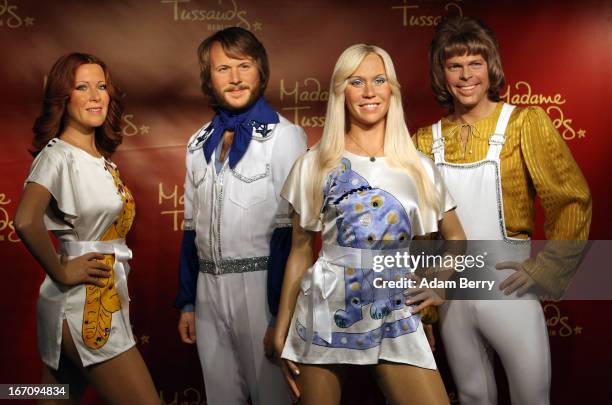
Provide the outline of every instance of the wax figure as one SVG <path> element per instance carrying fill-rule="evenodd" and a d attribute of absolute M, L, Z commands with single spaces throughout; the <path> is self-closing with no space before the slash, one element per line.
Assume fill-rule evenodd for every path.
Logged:
<path fill-rule="evenodd" d="M 293 213 L 293 232 L 292 247 L 286 269 L 274 340 L 276 350 L 284 359 L 281 365 L 295 398 L 300 397 L 303 404 L 336 404 L 340 402 L 342 380 L 347 364 L 370 365 L 390 404 L 446 404 L 448 400 L 418 314 L 422 308 L 442 302 L 428 290 L 413 290 L 411 300 L 404 301 L 402 289 L 374 288 L 374 277 L 382 276 L 386 280 L 397 280 L 409 276 L 409 268 L 392 267 L 376 274 L 372 268 L 363 268 L 362 255 L 374 250 L 401 248 L 414 237 L 439 231 L 446 239 L 463 239 L 464 234 L 453 210 L 455 206 L 431 160 L 416 151 L 410 140 L 404 120 L 398 81 L 389 55 L 378 47 L 360 44 L 347 48 L 337 61 L 332 78 L 324 132 L 321 141 L 295 163 L 281 194 L 291 205 Z M 323 246 L 318 260 L 313 264 L 312 255 L 314 232 L 321 232 Z"/>
<path fill-rule="evenodd" d="M 42 110 L 33 127 L 35 159 L 31 167 L 15 218 L 15 227 L 27 248 L 47 273 L 41 286 L 37 309 L 38 344 L 44 365 L 42 382 L 49 384 L 69 384 L 71 402 L 78 403 L 87 383 L 91 383 L 105 400 L 112 403 L 154 404 L 159 402 L 151 377 L 136 347 L 129 318 L 129 299 L 127 285 L 128 261 L 133 255 L 124 241 L 134 219 L 135 205 L 130 192 L 120 179 L 116 165 L 109 158 L 121 142 L 120 119 L 123 110 L 120 91 L 114 87 L 107 66 L 95 56 L 73 52 L 58 59 L 48 75 Z M 60 257 L 56 253 L 47 231 L 51 231 L 59 241 Z"/>
<path fill-rule="evenodd" d="M 253 403 L 263 405 L 286 404 L 290 399 L 278 367 L 265 359 L 262 343 L 270 318 L 266 303 L 266 276 L 271 237 L 275 229 L 290 226 L 287 203 L 280 199 L 281 188 L 293 163 L 306 149 L 306 135 L 301 128 L 292 124 L 272 109 L 263 97 L 269 76 L 268 60 L 264 47 L 253 34 L 242 28 L 233 27 L 218 32 L 203 41 L 198 50 L 201 69 L 202 90 L 210 99 L 215 112 L 214 118 L 191 137 L 187 145 L 184 217 L 184 235 L 181 254 L 179 290 L 175 305 L 182 310 L 178 331 L 186 344 L 196 342 L 203 371 L 207 401 L 212 405 L 245 404 L 249 395 Z"/>
<path fill-rule="evenodd" d="M 438 26 L 430 50 L 430 74 L 435 97 L 448 111 L 448 115 L 432 126 L 419 129 L 414 140 L 418 149 L 433 157 L 458 205 L 457 213 L 470 240 L 500 240 L 501 249 L 490 259 L 498 265 L 490 270 L 498 280 L 499 294 L 498 300 L 450 301 L 440 307 L 441 335 L 462 404 L 496 404 L 497 394 L 489 345 L 499 354 L 507 375 L 513 404 L 549 404 L 550 352 L 544 316 L 534 288 L 538 286 L 557 298 L 566 287 L 579 255 L 575 244 L 564 244 L 565 250 L 552 243 L 536 257 L 530 258 L 530 239 L 534 230 L 534 198 L 538 195 L 545 213 L 545 231 L 547 239 L 580 240 L 587 238 L 591 219 L 591 198 L 587 184 L 567 147 L 548 116 L 540 107 L 516 108 L 499 100 L 499 90 L 504 86 L 504 76 L 495 35 L 485 24 L 470 17 L 450 17 Z M 530 299 L 516 300 L 517 295 Z"/>

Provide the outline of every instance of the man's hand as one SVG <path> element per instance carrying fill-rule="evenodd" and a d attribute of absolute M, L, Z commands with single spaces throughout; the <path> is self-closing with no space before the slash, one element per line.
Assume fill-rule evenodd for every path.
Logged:
<path fill-rule="evenodd" d="M 503 291 L 505 295 L 509 295 L 516 291 L 519 298 L 526 293 L 532 286 L 536 284 L 529 274 L 525 271 L 520 263 L 511 261 L 501 262 L 496 264 L 496 269 L 500 270 L 505 269 L 512 269 L 516 272 L 507 278 L 499 285 L 499 289 Z"/>
<path fill-rule="evenodd" d="M 193 344 L 196 342 L 195 321 L 195 312 L 181 312 L 181 314 L 178 325 L 179 334 L 183 343 Z"/>
<path fill-rule="evenodd" d="M 264 353 L 267 359 L 272 362 L 275 362 L 275 358 L 274 337 L 274 326 L 268 326 L 263 339 L 263 343 Z"/>

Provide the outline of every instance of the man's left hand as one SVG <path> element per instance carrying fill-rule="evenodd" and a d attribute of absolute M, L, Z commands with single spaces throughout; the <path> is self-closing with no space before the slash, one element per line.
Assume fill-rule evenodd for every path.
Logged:
<path fill-rule="evenodd" d="M 520 297 L 526 293 L 531 287 L 535 285 L 535 281 L 531 277 L 523 268 L 521 263 L 511 261 L 501 262 L 496 264 L 496 269 L 500 270 L 505 269 L 512 269 L 516 272 L 507 278 L 499 285 L 499 289 L 503 291 L 505 295 L 510 295 L 516 291 L 518 297 Z"/>

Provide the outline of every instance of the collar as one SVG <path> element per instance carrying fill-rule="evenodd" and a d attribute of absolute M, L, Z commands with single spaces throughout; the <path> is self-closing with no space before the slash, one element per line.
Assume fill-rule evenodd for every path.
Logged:
<path fill-rule="evenodd" d="M 245 154 L 252 139 L 258 140 L 267 139 L 272 131 L 268 126 L 270 124 L 277 124 L 279 121 L 279 116 L 267 103 L 262 96 L 255 103 L 246 110 L 236 111 L 231 111 L 224 109 L 218 109 L 216 114 L 205 135 L 203 135 L 203 149 L 206 161 L 210 162 L 213 152 L 221 141 L 225 131 L 231 131 L 234 133 L 232 143 L 229 150 L 229 164 L 232 170 Z M 201 137 L 196 135 L 196 139 Z"/>
<path fill-rule="evenodd" d="M 447 117 L 442 117 L 442 125 L 449 128 L 446 132 L 446 134 L 443 133 L 444 138 L 450 140 L 459 136 L 463 127 L 469 127 L 469 135 L 479 139 L 488 139 L 490 134 L 482 134 L 479 128 L 487 125 L 491 121 L 496 123 L 501 113 L 504 102 L 498 101 L 496 106 L 493 112 L 487 116 L 480 119 L 471 124 L 467 123 L 463 123 L 456 121 L 452 121 Z"/>

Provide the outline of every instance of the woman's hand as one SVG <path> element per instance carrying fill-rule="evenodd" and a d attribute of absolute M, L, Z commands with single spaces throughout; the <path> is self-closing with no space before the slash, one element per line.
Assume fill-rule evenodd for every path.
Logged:
<path fill-rule="evenodd" d="M 314 233 L 303 229 L 300 224 L 300 219 L 298 213 L 292 213 L 292 245 L 285 269 L 285 273 L 277 317 L 274 330 L 274 351 L 285 380 L 289 387 L 293 402 L 297 402 L 301 395 L 295 378 L 301 374 L 297 365 L 291 361 L 281 358 L 300 288 L 301 279 L 313 262 Z"/>
<path fill-rule="evenodd" d="M 405 289 L 403 293 L 406 298 L 405 303 L 407 305 L 413 305 L 411 304 L 420 303 L 415 307 L 410 309 L 412 314 L 416 314 L 429 306 L 438 306 L 444 303 L 443 292 L 430 288 L 420 288 L 417 287 Z M 413 274 L 408 277 L 416 282 L 412 285 L 421 285 L 421 277 L 415 274 Z"/>
<path fill-rule="evenodd" d="M 416 303 L 420 303 L 417 306 L 411 309 L 411 313 L 414 314 L 418 313 L 427 307 L 433 305 L 438 306 L 444 303 L 444 299 L 433 289 L 429 288 L 415 288 L 413 289 L 407 289 L 404 293 L 407 297 L 405 301 L 406 305 L 411 305 Z"/>
<path fill-rule="evenodd" d="M 274 346 L 275 356 L 278 361 L 280 367 L 286 382 L 289 387 L 292 401 L 294 403 L 298 401 L 300 397 L 300 393 L 295 378 L 300 375 L 299 369 L 294 362 L 281 358 L 281 356 L 284 346 L 286 338 L 275 333 L 274 340 Z"/>
<path fill-rule="evenodd" d="M 62 256 L 60 260 L 61 265 L 61 269 L 56 276 L 58 282 L 69 286 L 73 286 L 81 284 L 91 284 L 100 287 L 104 287 L 107 283 L 102 279 L 109 278 L 111 268 L 107 265 L 98 261 L 104 259 L 104 255 L 99 253 L 91 252 L 70 260 L 68 260 L 66 256 Z"/>
<path fill-rule="evenodd" d="M 14 221 L 15 228 L 26 247 L 47 273 L 55 281 L 70 286 L 87 283 L 101 287 L 106 285 L 105 279 L 109 278 L 110 266 L 95 260 L 104 260 L 104 255 L 97 253 L 89 253 L 70 260 L 64 255 L 59 260 L 56 252 L 43 221 L 44 214 L 52 199 L 50 192 L 42 185 L 35 183 L 27 183 L 18 206 Z"/>

